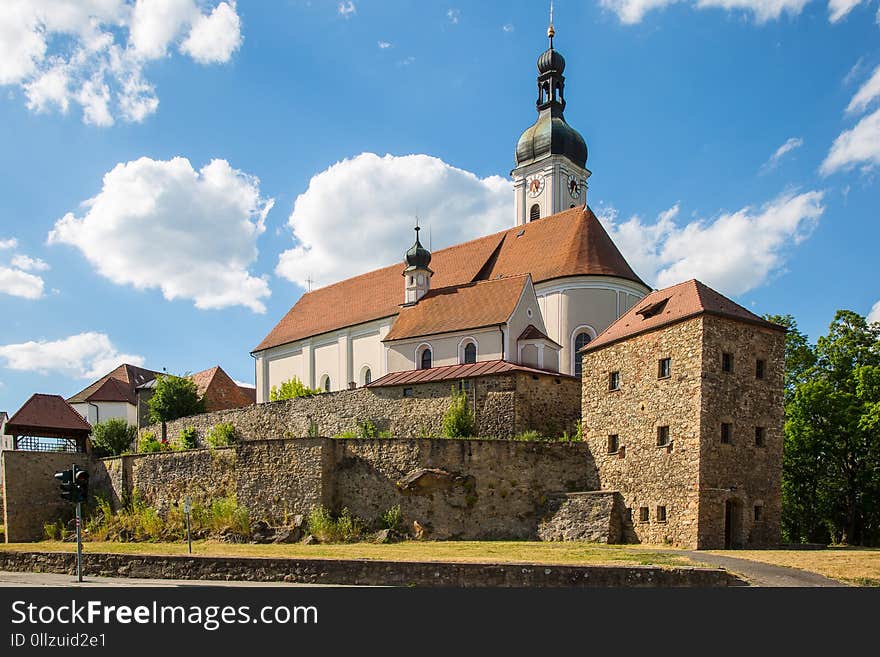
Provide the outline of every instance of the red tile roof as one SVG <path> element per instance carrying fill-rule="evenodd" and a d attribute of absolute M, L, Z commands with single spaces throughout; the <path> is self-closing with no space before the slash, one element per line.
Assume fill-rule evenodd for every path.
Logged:
<path fill-rule="evenodd" d="M 390 341 L 504 324 L 511 316 L 529 279 L 527 275 L 513 277 L 430 290 L 417 304 L 402 308 L 385 340 Z"/>
<path fill-rule="evenodd" d="M 41 394 L 37 392 L 6 422 L 6 432 L 10 435 L 21 435 L 41 437 L 77 437 L 89 434 L 92 426 L 60 395 Z"/>
<path fill-rule="evenodd" d="M 412 370 L 390 373 L 369 384 L 369 388 L 463 379 L 490 375 L 519 372 L 551 376 L 558 378 L 574 378 L 567 375 L 528 367 L 501 360 L 479 361 L 472 364 L 452 365 L 426 369 Z"/>
<path fill-rule="evenodd" d="M 530 273 L 535 283 L 567 276 L 588 275 L 614 276 L 645 285 L 626 262 L 591 210 L 584 205 L 530 223 L 434 252 L 431 264 L 434 274 L 430 285 L 435 289 Z M 400 312 L 404 289 L 402 280 L 403 262 L 345 280 L 304 294 L 256 348 L 255 352 L 360 323 L 394 316 Z"/>
<path fill-rule="evenodd" d="M 219 365 L 189 376 L 195 383 L 199 394 L 204 400 L 206 412 L 231 409 L 250 405 L 255 402 L 255 394 L 253 402 Z"/>
<path fill-rule="evenodd" d="M 582 352 L 591 351 L 639 334 L 654 330 L 703 314 L 711 314 L 758 325 L 777 330 L 786 330 L 782 326 L 767 321 L 700 282 L 695 279 L 691 280 L 651 293 L 636 304 L 603 332 L 583 348 Z"/>
<path fill-rule="evenodd" d="M 105 401 L 124 401 L 131 404 L 136 404 L 136 395 L 135 390 L 138 386 L 153 380 L 161 373 L 127 364 L 123 364 L 66 400 L 70 403 L 79 403 Z M 111 379 L 121 382 L 122 386 L 107 382 Z"/>

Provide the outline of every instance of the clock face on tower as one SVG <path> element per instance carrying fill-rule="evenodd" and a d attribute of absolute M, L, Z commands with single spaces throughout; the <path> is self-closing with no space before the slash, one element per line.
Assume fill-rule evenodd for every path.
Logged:
<path fill-rule="evenodd" d="M 569 175 L 568 180 L 568 189 L 570 196 L 574 199 L 580 198 L 581 184 L 577 177 L 573 175 Z"/>
<path fill-rule="evenodd" d="M 527 180 L 527 186 L 528 192 L 531 197 L 536 197 L 541 194 L 544 189 L 545 184 L 543 176 L 533 176 Z"/>

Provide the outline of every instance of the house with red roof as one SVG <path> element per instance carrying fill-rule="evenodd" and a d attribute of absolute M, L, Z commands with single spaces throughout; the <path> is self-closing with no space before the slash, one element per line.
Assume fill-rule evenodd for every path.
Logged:
<path fill-rule="evenodd" d="M 651 291 L 623 257 L 587 203 L 587 146 L 582 136 L 564 120 L 564 59 L 550 40 L 550 48 L 538 58 L 538 118 L 517 140 L 513 172 L 514 215 L 509 229 L 429 253 L 417 237 L 403 261 L 305 293 L 254 348 L 258 402 L 268 401 L 271 388 L 295 376 L 311 388 L 332 391 L 377 384 L 390 374 L 493 362 L 579 377 L 582 369 L 577 352 Z"/>

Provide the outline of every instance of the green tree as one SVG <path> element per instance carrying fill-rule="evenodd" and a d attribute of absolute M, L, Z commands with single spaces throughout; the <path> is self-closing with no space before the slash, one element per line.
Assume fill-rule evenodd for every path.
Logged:
<path fill-rule="evenodd" d="M 101 457 L 117 456 L 131 449 L 137 437 L 137 429 L 122 418 L 112 418 L 94 425 L 91 440 L 94 456 Z"/>
<path fill-rule="evenodd" d="M 792 371 L 793 388 L 786 402 L 785 446 L 783 488 L 783 527 L 789 540 L 836 541 L 851 544 L 870 544 L 880 541 L 880 396 L 880 324 L 869 324 L 864 317 L 850 311 L 842 310 L 837 312 L 827 335 L 819 338 L 814 350 L 815 363 L 800 373 Z"/>
<path fill-rule="evenodd" d="M 170 375 L 161 375 L 157 380 L 153 395 L 148 402 L 151 421 L 165 423 L 179 418 L 204 413 L 204 404 L 198 393 L 196 383 L 189 378 Z"/>
<path fill-rule="evenodd" d="M 270 401 L 277 401 L 301 397 L 307 397 L 319 394 L 322 391 L 312 389 L 305 385 L 296 377 L 292 377 L 291 379 L 281 382 L 280 387 L 274 386 L 270 389 Z"/>

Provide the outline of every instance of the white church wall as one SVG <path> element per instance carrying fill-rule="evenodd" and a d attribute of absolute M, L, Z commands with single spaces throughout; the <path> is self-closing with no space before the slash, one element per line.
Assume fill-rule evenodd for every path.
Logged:
<path fill-rule="evenodd" d="M 343 389 L 347 388 L 347 381 L 345 375 L 340 373 L 339 360 L 339 340 L 326 344 L 318 344 L 313 347 L 314 353 L 314 357 L 315 387 L 322 388 L 324 377 L 329 377 L 332 391 Z"/>
<path fill-rule="evenodd" d="M 508 354 L 507 360 L 517 363 L 518 355 L 517 339 L 529 325 L 533 325 L 541 331 L 546 333 L 546 324 L 543 318 L 535 291 L 530 279 L 528 279 L 516 306 L 509 319 L 507 333 L 508 342 L 506 350 Z"/>
<path fill-rule="evenodd" d="M 597 276 L 577 276 L 540 283 L 535 286 L 543 316 L 547 327 L 547 335 L 562 346 L 559 366 L 562 373 L 571 374 L 574 333 L 579 327 L 590 327 L 597 335 L 648 293 L 648 289 L 635 283 L 616 278 Z"/>
<path fill-rule="evenodd" d="M 472 338 L 477 344 L 477 362 L 502 359 L 503 344 L 500 327 L 489 328 L 395 341 L 388 344 L 388 372 L 415 370 L 421 365 L 419 361 L 422 345 L 429 345 L 432 350 L 432 367 L 460 364 L 460 346 L 463 339 Z"/>

